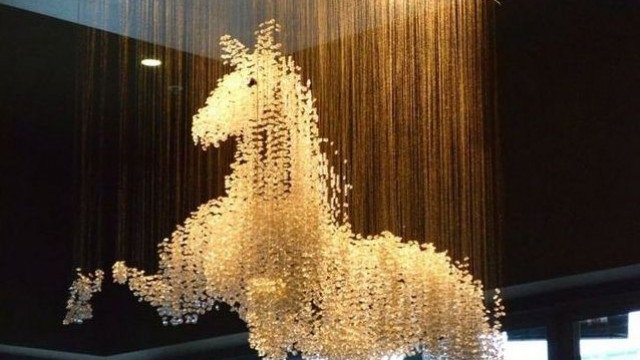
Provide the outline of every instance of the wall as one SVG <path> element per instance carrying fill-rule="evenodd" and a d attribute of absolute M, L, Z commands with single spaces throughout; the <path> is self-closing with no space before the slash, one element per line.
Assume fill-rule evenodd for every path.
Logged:
<path fill-rule="evenodd" d="M 556 1 L 525 0 L 521 1 L 507 1 L 497 9 L 497 30 L 499 101 L 505 185 L 505 283 L 514 284 L 631 264 L 640 262 L 640 220 L 638 211 L 640 202 L 640 164 L 638 160 L 640 153 L 640 103 L 637 99 L 640 92 L 640 50 L 640 2 L 629 0 L 611 2 L 594 0 Z"/>

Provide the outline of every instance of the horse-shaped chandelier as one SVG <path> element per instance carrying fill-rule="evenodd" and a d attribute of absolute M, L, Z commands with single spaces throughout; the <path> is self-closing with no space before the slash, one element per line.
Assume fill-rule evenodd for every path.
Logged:
<path fill-rule="evenodd" d="M 288 353 L 299 353 L 304 359 L 380 359 L 386 356 L 421 352 L 436 359 L 498 359 L 502 357 L 499 318 L 503 310 L 498 299 L 493 310 L 485 309 L 482 284 L 471 276 L 466 267 L 454 264 L 446 254 L 437 252 L 433 246 L 404 241 L 388 232 L 366 237 L 353 232 L 344 211 L 344 199 L 349 187 L 333 170 L 322 148 L 326 140 L 319 137 L 318 118 L 309 82 L 305 83 L 292 57 L 283 55 L 274 35 L 280 27 L 272 20 L 261 25 L 257 33 L 257 43 L 253 51 L 229 36 L 222 36 L 223 60 L 235 70 L 221 79 L 193 120 L 192 132 L 194 141 L 205 149 L 233 137 L 238 141 L 232 171 L 225 181 L 226 195 L 203 204 L 168 238 L 159 245 L 159 272 L 150 276 L 119 261 L 113 267 L 114 281 L 127 285 L 141 299 L 156 307 L 165 324 L 195 323 L 199 317 L 222 302 L 229 304 L 248 325 L 250 345 L 267 359 L 286 359 Z M 91 278 L 81 277 L 89 290 L 78 289 L 70 301 L 70 313 L 78 303 L 86 311 L 94 287 Z"/>

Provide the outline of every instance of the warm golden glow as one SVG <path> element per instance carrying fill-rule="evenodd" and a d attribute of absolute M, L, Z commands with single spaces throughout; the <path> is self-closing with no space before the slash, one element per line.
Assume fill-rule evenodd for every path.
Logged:
<path fill-rule="evenodd" d="M 157 59 L 154 59 L 149 58 L 141 60 L 141 64 L 148 67 L 156 67 L 162 65 L 162 61 Z"/>
<path fill-rule="evenodd" d="M 306 359 L 378 359 L 389 356 L 422 352 L 435 358 L 458 359 L 502 359 L 499 318 L 503 310 L 498 296 L 493 310 L 485 309 L 482 284 L 471 276 L 466 265 L 454 264 L 444 252 L 437 252 L 433 245 L 404 240 L 387 231 L 371 237 L 354 233 L 344 211 L 347 206 L 343 199 L 350 188 L 334 171 L 327 159 L 328 144 L 319 135 L 318 116 L 308 81 L 304 82 L 292 58 L 283 55 L 274 37 L 280 28 L 271 20 L 259 27 L 255 49 L 251 50 L 229 36 L 222 37 L 223 60 L 235 70 L 223 77 L 193 119 L 192 134 L 195 142 L 205 148 L 218 146 L 232 136 L 238 141 L 231 175 L 226 180 L 226 195 L 203 204 L 167 239 L 160 244 L 158 273 L 150 275 L 117 261 L 113 268 L 114 281 L 129 286 L 138 297 L 156 307 L 165 324 L 193 323 L 220 301 L 229 304 L 249 326 L 251 346 L 267 359 L 286 359 L 287 353 L 300 353 Z"/>

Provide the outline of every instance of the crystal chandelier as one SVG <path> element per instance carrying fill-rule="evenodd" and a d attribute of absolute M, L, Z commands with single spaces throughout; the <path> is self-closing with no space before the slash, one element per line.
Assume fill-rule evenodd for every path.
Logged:
<path fill-rule="evenodd" d="M 226 195 L 201 205 L 159 248 L 159 271 L 152 276 L 118 261 L 113 267 L 113 280 L 120 284 L 127 284 L 136 296 L 156 307 L 164 325 L 192 324 L 198 322 L 198 317 L 225 302 L 248 324 L 250 345 L 265 359 L 286 359 L 289 353 L 299 354 L 306 359 L 329 359 L 333 360 L 380 359 L 387 356 L 421 353 L 428 359 L 502 359 L 502 338 L 498 319 L 505 314 L 498 295 L 491 309 L 485 308 L 482 284 L 469 273 L 467 265 L 454 262 L 443 252 L 437 252 L 433 245 L 406 241 L 388 232 L 366 237 L 353 232 L 346 215 L 346 195 L 350 188 L 329 164 L 318 128 L 318 116 L 308 81 L 304 82 L 292 57 L 283 55 L 274 35 L 280 28 L 273 20 L 260 25 L 253 51 L 228 35 L 221 37 L 222 59 L 235 70 L 220 79 L 216 88 L 193 118 L 192 133 L 194 141 L 205 149 L 211 146 L 217 147 L 231 136 L 237 140 L 237 148 L 231 174 L 225 179 Z M 102 273 L 99 269 L 95 275 L 81 275 L 72 285 L 65 324 L 81 322 L 91 317 L 90 297 L 101 288 Z"/>

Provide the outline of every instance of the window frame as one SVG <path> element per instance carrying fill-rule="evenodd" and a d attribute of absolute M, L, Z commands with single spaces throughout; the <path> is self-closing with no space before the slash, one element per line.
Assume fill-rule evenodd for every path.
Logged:
<path fill-rule="evenodd" d="M 554 279 L 507 287 L 502 290 L 507 313 L 503 323 L 505 331 L 538 327 L 546 327 L 548 356 L 548 360 L 580 360 L 580 321 L 592 318 L 617 315 L 640 310 L 640 264 L 630 266 Z"/>

